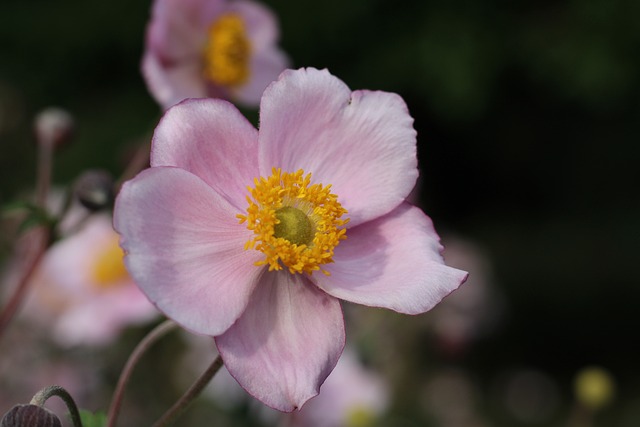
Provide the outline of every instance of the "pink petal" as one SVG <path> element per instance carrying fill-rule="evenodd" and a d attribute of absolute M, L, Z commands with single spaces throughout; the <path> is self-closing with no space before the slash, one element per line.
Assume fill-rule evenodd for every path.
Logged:
<path fill-rule="evenodd" d="M 39 267 L 39 274 L 42 278 L 47 290 L 54 290 L 53 296 L 61 298 L 60 305 L 73 299 L 83 298 L 93 294 L 98 287 L 93 276 L 96 259 L 105 246 L 113 243 L 115 233 L 112 224 L 112 218 L 108 215 L 92 215 L 77 232 L 55 243 L 46 253 Z"/>
<path fill-rule="evenodd" d="M 324 383 L 320 394 L 308 402 L 298 413 L 292 414 L 296 421 L 290 425 L 301 427 L 344 427 L 359 423 L 350 422 L 350 418 L 358 411 L 362 411 L 372 417 L 376 417 L 385 411 L 389 403 L 389 386 L 374 372 L 367 369 L 361 362 L 353 351 L 347 346 L 335 368 Z"/>
<path fill-rule="evenodd" d="M 183 102 L 169 109 L 165 114 L 156 128 L 153 138 L 153 144 L 151 154 L 151 166 L 174 166 L 187 170 L 202 179 L 238 209 L 245 210 L 247 206 L 246 197 L 248 193 L 246 187 L 253 184 L 253 179 L 259 176 L 257 157 L 257 131 L 231 103 L 217 99 L 192 99 Z"/>
<path fill-rule="evenodd" d="M 187 98 L 201 98 L 207 96 L 207 86 L 205 81 L 202 77 L 201 63 L 198 61 L 185 61 L 181 63 L 170 65 L 163 65 L 158 57 L 153 53 L 149 51 L 144 54 L 142 65 L 142 72 L 149 91 L 156 101 L 165 109 L 170 107 Z"/>
<path fill-rule="evenodd" d="M 224 2 L 219 0 L 156 0 L 152 9 L 152 17 L 147 32 L 147 47 L 155 52 L 161 59 L 162 63 L 175 63 L 186 59 L 191 60 L 200 56 L 206 42 L 208 27 L 214 19 L 224 8 Z"/>
<path fill-rule="evenodd" d="M 229 3 L 225 12 L 229 12 L 236 13 L 242 17 L 248 37 L 251 43 L 251 47 L 254 52 L 259 52 L 269 47 L 277 42 L 279 37 L 279 30 L 276 16 L 272 11 L 262 4 L 247 0 L 236 0 Z"/>
<path fill-rule="evenodd" d="M 250 77 L 247 83 L 231 91 L 231 97 L 237 101 L 247 106 L 258 106 L 264 91 L 270 83 L 276 80 L 285 68 L 289 65 L 290 61 L 288 57 L 280 50 L 275 47 L 256 54 L 252 56 L 250 68 Z"/>
<path fill-rule="evenodd" d="M 327 71 L 309 68 L 295 71 L 284 71 L 279 80 L 268 87 L 262 99 L 260 117 L 260 166 L 262 174 L 270 174 L 271 168 L 278 167 L 290 172 L 300 169 L 312 173 L 312 181 L 331 185 L 339 200 L 348 211 L 352 226 L 388 213 L 405 199 L 413 187 L 418 176 L 416 153 L 416 133 L 412 126 L 413 121 L 402 98 L 395 94 L 381 92 L 357 91 L 352 93 L 346 85 Z"/>
<path fill-rule="evenodd" d="M 134 280 L 152 302 L 169 317 L 193 332 L 214 336 L 223 333 L 243 312 L 260 274 L 260 268 L 253 265 L 263 255 L 258 251 L 245 251 L 244 246 L 251 234 L 235 217 L 237 210 L 199 178 L 181 169 L 157 167 L 144 171 L 123 186 L 116 202 L 114 220 L 115 229 L 121 234 L 121 246 L 126 251 L 125 263 Z"/>
<path fill-rule="evenodd" d="M 159 314 L 132 281 L 125 286 L 100 293 L 96 293 L 90 298 L 85 298 L 69 307 L 57 316 L 52 333 L 57 341 L 65 345 L 104 345 L 115 339 L 122 329 L 128 326 L 145 323 L 151 320 Z"/>
<path fill-rule="evenodd" d="M 279 36 L 279 31 L 277 19 L 274 13 L 262 4 L 247 0 L 237 0 L 229 3 L 228 9 L 224 12 L 237 13 L 242 17 L 251 46 L 250 72 L 248 82 L 238 87 L 226 87 L 221 89 L 226 93 L 226 98 L 231 99 L 240 104 L 250 107 L 255 107 L 259 105 L 263 93 L 267 86 L 278 78 L 281 72 L 289 66 L 290 61 L 286 54 L 276 46 Z"/>
<path fill-rule="evenodd" d="M 405 314 L 418 314 L 429 310 L 464 282 L 467 276 L 466 272 L 446 266 L 440 254 L 442 247 L 430 219 L 418 208 L 405 203 L 386 216 L 347 231 L 347 239 L 339 244 L 333 257 L 336 263 L 328 265 L 324 268 L 332 274 L 328 277 L 320 274 L 311 276 L 319 287 L 335 297 L 364 305 L 388 308 Z"/>
<path fill-rule="evenodd" d="M 317 394 L 320 386 L 336 364 L 344 346 L 345 338 L 343 318 L 339 302 L 318 289 L 300 276 L 295 276 L 285 272 L 266 272 L 256 288 L 245 312 L 226 333 L 216 338 L 216 343 L 228 371 L 249 393 L 269 406 L 282 411 L 291 411 L 302 406 L 307 400 Z"/>

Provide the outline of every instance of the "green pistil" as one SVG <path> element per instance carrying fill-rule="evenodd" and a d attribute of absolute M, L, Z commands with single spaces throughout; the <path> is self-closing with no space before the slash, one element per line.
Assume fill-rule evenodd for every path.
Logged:
<path fill-rule="evenodd" d="M 276 210 L 275 215 L 279 222 L 274 227 L 274 236 L 277 238 L 284 238 L 293 244 L 300 245 L 304 244 L 307 245 L 313 240 L 313 226 L 307 215 L 297 208 L 286 206 Z"/>

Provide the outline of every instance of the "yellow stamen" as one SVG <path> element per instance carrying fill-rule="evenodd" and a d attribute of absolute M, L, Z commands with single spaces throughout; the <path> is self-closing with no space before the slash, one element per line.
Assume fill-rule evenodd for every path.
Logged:
<path fill-rule="evenodd" d="M 93 269 L 93 278 L 98 288 L 105 289 L 111 287 L 120 283 L 124 280 L 128 278 L 128 273 L 123 261 L 124 254 L 118 243 L 118 237 L 114 236 L 100 251 L 97 255 Z"/>
<path fill-rule="evenodd" d="M 246 243 L 245 249 L 257 249 L 265 254 L 265 259 L 257 262 L 256 265 L 269 265 L 269 271 L 288 268 L 290 273 L 312 273 L 319 270 L 328 275 L 326 270 L 321 269 L 321 265 L 333 262 L 334 250 L 341 240 L 346 239 L 346 229 L 342 227 L 347 223 L 349 219 L 339 219 L 347 212 L 338 201 L 336 195 L 330 192 L 331 185 L 310 184 L 311 174 L 304 175 L 304 171 L 300 170 L 294 173 L 283 172 L 279 169 L 273 168 L 271 177 L 254 179 L 254 188 L 248 187 L 251 196 L 246 198 L 249 204 L 246 215 L 238 215 L 241 224 L 247 222 L 247 229 L 254 231 L 254 237 Z"/>
<path fill-rule="evenodd" d="M 209 29 L 208 41 L 204 55 L 204 73 L 206 78 L 218 85 L 231 86 L 237 86 L 246 82 L 249 77 L 249 63 L 251 51 L 251 46 L 248 38 L 243 20 L 237 14 L 227 13 L 216 19 Z"/>

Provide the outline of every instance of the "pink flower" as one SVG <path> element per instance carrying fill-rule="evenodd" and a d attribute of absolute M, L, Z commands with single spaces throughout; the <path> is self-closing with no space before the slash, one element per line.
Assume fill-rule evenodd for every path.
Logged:
<path fill-rule="evenodd" d="M 263 91 L 288 65 L 288 58 L 276 45 L 279 35 L 278 27 L 275 16 L 266 7 L 248 0 L 156 0 L 153 6 L 151 22 L 148 27 L 145 52 L 142 64 L 143 76 L 152 95 L 165 109 L 186 98 L 214 97 L 233 100 L 249 106 L 258 105 Z"/>
<path fill-rule="evenodd" d="M 54 245 L 45 256 L 35 278 L 37 282 L 30 304 L 24 311 L 35 314 L 50 326 L 53 338 L 63 345 L 103 345 L 114 339 L 124 327 L 147 322 L 159 314 L 133 282 L 123 264 L 123 254 L 118 244 L 118 236 L 113 229 L 110 216 L 96 215 L 89 220 L 83 229 Z"/>
<path fill-rule="evenodd" d="M 416 135 L 404 101 L 393 93 L 351 90 L 326 70 L 304 69 L 285 72 L 265 90 L 261 103 L 259 133 L 230 103 L 217 99 L 188 100 L 168 110 L 154 132 L 150 168 L 125 184 L 115 204 L 115 228 L 122 236 L 126 265 L 137 283 L 160 310 L 192 332 L 214 336 L 219 351 L 230 374 L 251 394 L 271 407 L 291 412 L 315 394 L 338 360 L 345 341 L 344 323 L 339 299 L 414 315 L 427 311 L 464 281 L 467 273 L 445 266 L 440 253 L 442 249 L 429 217 L 405 201 L 417 178 Z"/>
<path fill-rule="evenodd" d="M 334 370 L 322 386 L 322 391 L 318 396 L 310 400 L 299 412 L 286 416 L 293 417 L 292 426 L 301 427 L 351 427 L 375 425 L 375 421 L 387 408 L 389 401 L 389 390 L 383 379 L 363 366 L 353 352 L 345 350 Z"/>

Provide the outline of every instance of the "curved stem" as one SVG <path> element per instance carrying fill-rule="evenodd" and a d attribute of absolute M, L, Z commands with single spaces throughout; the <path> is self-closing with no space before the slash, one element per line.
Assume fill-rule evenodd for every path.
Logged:
<path fill-rule="evenodd" d="M 115 194 L 119 193 L 121 187 L 124 182 L 132 178 L 141 171 L 147 167 L 149 163 L 150 153 L 150 142 L 146 142 L 138 148 L 136 152 L 124 171 L 118 180 L 115 185 Z"/>
<path fill-rule="evenodd" d="M 25 252 L 22 256 L 23 262 L 18 270 L 20 275 L 17 279 L 17 284 L 14 291 L 5 307 L 0 314 L 0 339 L 6 328 L 17 311 L 23 300 L 32 281 L 31 278 L 36 269 L 48 246 L 50 233 L 49 229 L 45 227 L 41 227 L 32 231 L 24 237 L 24 243 L 26 247 Z M 16 258 L 21 258 L 19 253 Z"/>
<path fill-rule="evenodd" d="M 169 425 L 177 419 L 186 409 L 201 392 L 223 365 L 222 357 L 218 355 L 212 363 L 207 369 L 185 393 L 159 420 L 154 423 L 152 427 L 161 427 Z"/>
<path fill-rule="evenodd" d="M 131 376 L 134 368 L 137 364 L 143 354 L 157 341 L 165 335 L 177 327 L 177 324 L 171 320 L 166 320 L 151 331 L 137 346 L 129 357 L 121 374 L 114 392 L 111 404 L 108 411 L 106 427 L 114 427 L 120 408 L 126 385 Z"/>
<path fill-rule="evenodd" d="M 53 385 L 45 388 L 38 392 L 31 400 L 30 404 L 42 407 L 49 398 L 53 396 L 58 396 L 64 401 L 69 411 L 72 422 L 74 427 L 82 427 L 81 418 L 76 404 L 71 396 L 63 387 Z"/>

